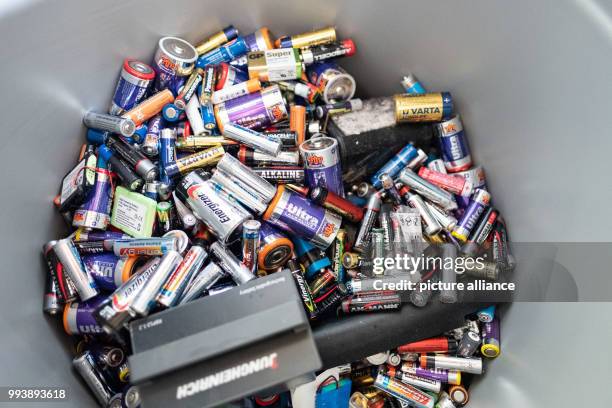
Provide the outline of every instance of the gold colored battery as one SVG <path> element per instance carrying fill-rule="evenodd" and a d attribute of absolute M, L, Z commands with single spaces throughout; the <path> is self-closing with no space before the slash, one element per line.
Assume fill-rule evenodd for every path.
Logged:
<path fill-rule="evenodd" d="M 429 122 L 440 121 L 445 118 L 444 101 L 444 97 L 443 93 L 429 93 L 427 94 L 400 94 L 394 96 L 395 108 L 395 117 L 397 123 L 412 122 Z"/>
<path fill-rule="evenodd" d="M 189 150 L 191 151 L 221 145 L 237 145 L 239 142 L 220 136 L 188 136 L 190 137 L 180 139 L 176 141 L 176 148 L 179 150 Z"/>
<path fill-rule="evenodd" d="M 218 145 L 206 150 L 201 151 L 177 160 L 176 160 L 175 164 L 179 173 L 184 174 L 194 169 L 209 166 L 218 162 L 225 153 L 224 148 L 220 145 Z M 166 169 L 167 173 L 168 169 Z"/>
<path fill-rule="evenodd" d="M 328 27 L 323 29 L 283 38 L 290 39 L 293 48 L 304 48 L 322 44 L 330 43 L 336 41 L 336 31 L 334 27 Z M 281 47 L 282 38 L 277 39 L 275 44 L 277 48 Z"/>
<path fill-rule="evenodd" d="M 222 30 L 217 33 L 213 35 L 195 47 L 195 48 L 199 56 L 204 54 L 228 42 L 228 39 L 224 30 Z"/>

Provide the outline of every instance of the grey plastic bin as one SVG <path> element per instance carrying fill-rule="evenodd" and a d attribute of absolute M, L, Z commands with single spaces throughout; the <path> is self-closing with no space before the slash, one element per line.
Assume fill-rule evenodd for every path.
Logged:
<path fill-rule="evenodd" d="M 94 405 L 93 399 L 70 370 L 70 351 L 59 324 L 41 313 L 44 266 L 40 256 L 41 243 L 58 236 L 62 222 L 51 204 L 62 177 L 72 166 L 75 152 L 83 140 L 82 112 L 90 108 L 104 110 L 108 105 L 122 59 L 127 56 L 150 60 L 158 37 L 172 34 L 194 42 L 230 23 L 246 32 L 266 24 L 276 35 L 297 33 L 325 25 L 336 25 L 342 37 L 353 37 L 359 50 L 356 56 L 341 63 L 357 78 L 359 94 L 372 96 L 398 94 L 400 77 L 413 71 L 429 89 L 452 91 L 463 119 L 475 159 L 485 167 L 489 186 L 508 223 L 514 242 L 610 241 L 612 188 L 607 181 L 612 144 L 609 123 L 612 88 L 612 4 L 598 0 L 496 1 L 369 0 L 251 1 L 143 0 L 139 1 L 7 0 L 0 2 L 0 81 L 2 89 L 0 167 L 2 193 L 2 254 L 0 311 L 0 386 L 59 386 L 68 388 L 71 408 Z M 512 304 L 502 323 L 502 356 L 492 363 L 486 377 L 472 387 L 470 407 L 594 406 L 604 400 L 609 387 L 612 331 L 609 319 L 611 304 L 521 304 Z M 609 268 L 583 268 L 583 260 L 568 252 L 555 255 L 577 278 L 578 290 L 609 290 Z M 17 407 L 40 406 L 21 402 Z"/>

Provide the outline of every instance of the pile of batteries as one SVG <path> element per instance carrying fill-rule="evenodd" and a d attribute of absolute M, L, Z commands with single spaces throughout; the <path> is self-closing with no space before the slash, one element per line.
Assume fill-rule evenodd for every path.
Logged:
<path fill-rule="evenodd" d="M 138 406 L 138 391 L 129 385 L 129 371 L 124 356 L 130 352 L 126 326 L 129 321 L 206 296 L 211 296 L 266 274 L 289 268 L 295 277 L 309 317 L 314 323 L 326 315 L 399 309 L 403 300 L 395 291 L 374 291 L 373 278 L 392 280 L 404 275 L 413 281 L 456 281 L 455 271 L 423 270 L 416 274 L 403 274 L 391 267 L 376 268 L 375 259 L 408 253 L 417 257 L 433 243 L 441 244 L 446 255 L 457 257 L 473 256 L 484 246 L 495 248 L 494 258 L 485 269 L 466 269 L 471 275 L 493 280 L 507 262 L 505 224 L 490 203 L 482 168 L 473 166 L 459 116 L 454 115 L 450 93 L 427 93 L 411 74 L 403 79 L 406 93 L 381 100 L 354 100 L 355 80 L 336 61 L 355 53 L 353 40 L 337 40 L 334 27 L 273 40 L 265 27 L 243 37 L 231 25 L 195 47 L 184 40 L 170 36 L 160 39 L 152 65 L 127 58 L 124 63 L 108 113 L 87 112 L 83 119 L 88 133 L 76 166 L 64 177 L 55 205 L 73 231 L 68 237 L 47 243 L 43 248 L 49 271 L 44 310 L 53 315 L 63 311 L 64 329 L 80 341 L 74 365 L 103 406 Z M 368 154 L 355 159 L 337 131 L 349 114 L 382 119 L 379 109 L 391 114 L 391 127 L 406 140 L 394 146 L 370 132 Z M 406 375 L 398 368 L 379 375 L 376 384 L 410 384 L 416 366 L 405 363 Z M 438 142 L 420 146 L 410 143 L 411 128 L 413 122 L 433 133 L 436 129 Z M 426 371 L 430 368 L 463 368 L 437 358 L 425 357 Z M 413 290 L 410 299 L 417 306 L 425 306 L 431 293 Z M 448 289 L 439 300 L 452 303 L 457 300 L 456 291 Z M 467 333 L 478 333 L 472 322 Z"/>

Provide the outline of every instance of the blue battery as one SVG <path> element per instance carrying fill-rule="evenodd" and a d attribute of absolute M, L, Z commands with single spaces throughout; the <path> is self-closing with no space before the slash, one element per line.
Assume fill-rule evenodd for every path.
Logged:
<path fill-rule="evenodd" d="M 136 128 L 135 132 L 133 135 L 134 141 L 139 144 L 141 144 L 144 140 L 148 131 L 148 127 L 147 124 L 142 124 Z"/>
<path fill-rule="evenodd" d="M 246 73 L 248 77 L 248 60 L 246 55 L 243 55 L 239 57 L 230 61 L 229 64 L 233 67 L 239 71 Z"/>
<path fill-rule="evenodd" d="M 472 160 L 469 147 L 460 116 L 457 114 L 451 118 L 441 122 L 436 125 L 437 132 L 439 140 L 442 158 L 445 166 L 449 173 L 461 172 L 469 169 L 472 165 Z"/>
<path fill-rule="evenodd" d="M 319 254 L 321 251 L 308 241 L 294 236 L 292 239 L 294 246 L 295 253 L 298 259 L 307 258 L 309 262 L 301 262 L 305 267 L 305 277 L 309 280 L 313 279 L 320 270 L 331 267 L 331 262 L 327 256 L 320 257 L 317 259 L 311 254 Z"/>
<path fill-rule="evenodd" d="M 162 109 L 162 116 L 165 121 L 172 123 L 177 122 L 182 119 L 186 117 L 184 110 L 179 109 L 174 103 L 166 104 Z"/>
<path fill-rule="evenodd" d="M 484 323 L 488 323 L 492 322 L 495 315 L 496 305 L 492 305 L 488 307 L 478 311 L 477 315 L 480 321 Z"/>
<path fill-rule="evenodd" d="M 159 141 L 159 166 L 160 182 L 169 186 L 172 184 L 171 180 L 166 173 L 165 168 L 170 164 L 176 162 L 176 135 L 174 129 L 169 128 L 161 129 L 161 133 Z"/>
<path fill-rule="evenodd" d="M 230 42 L 207 53 L 199 57 L 196 63 L 196 67 L 204 68 L 209 65 L 216 65 L 222 62 L 228 62 L 247 53 L 248 51 L 248 46 L 242 37 L 239 36 Z"/>
<path fill-rule="evenodd" d="M 371 177 L 371 182 L 372 186 L 378 189 L 382 187 L 382 184 L 380 180 L 380 176 L 385 173 L 393 178 L 405 167 L 418 156 L 418 150 L 411 142 L 403 148 L 380 169 Z"/>
<path fill-rule="evenodd" d="M 151 84 L 155 76 L 154 70 L 148 65 L 142 62 L 136 60 L 126 59 L 123 64 L 119 79 L 116 86 L 109 112 L 112 115 L 119 115 L 131 109 L 144 99 Z"/>
<path fill-rule="evenodd" d="M 201 105 L 200 110 L 204 125 L 205 129 L 211 132 L 217 128 L 217 125 L 213 107 L 211 103 L 204 104 L 206 105 Z"/>
<path fill-rule="evenodd" d="M 86 138 L 88 143 L 96 145 L 101 145 L 106 143 L 106 141 L 110 135 L 110 133 L 109 132 L 93 129 L 88 129 L 87 132 Z"/>
<path fill-rule="evenodd" d="M 404 88 L 405 92 L 409 94 L 424 94 L 427 92 L 423 86 L 413 74 L 408 74 L 402 79 L 401 83 Z"/>

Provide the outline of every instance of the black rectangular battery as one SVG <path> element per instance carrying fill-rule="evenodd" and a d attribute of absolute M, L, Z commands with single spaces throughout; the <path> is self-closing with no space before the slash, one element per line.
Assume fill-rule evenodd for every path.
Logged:
<path fill-rule="evenodd" d="M 220 293 L 132 322 L 130 328 L 133 352 L 129 359 L 131 381 L 140 387 L 144 407 L 166 407 L 170 406 L 201 407 L 214 406 L 275 387 L 290 387 L 312 380 L 314 371 L 320 369 L 322 364 L 291 273 L 286 271 L 264 277 Z"/>

